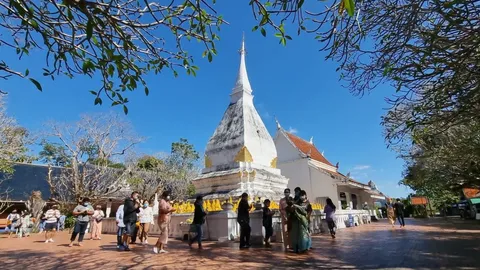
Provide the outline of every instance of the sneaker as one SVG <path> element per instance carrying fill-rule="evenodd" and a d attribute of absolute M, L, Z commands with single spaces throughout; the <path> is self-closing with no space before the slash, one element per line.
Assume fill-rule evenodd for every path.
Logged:
<path fill-rule="evenodd" d="M 148 244 L 148 241 L 146 240 L 143 242 L 146 244 Z"/>
<path fill-rule="evenodd" d="M 159 253 L 158 248 L 159 247 L 154 247 L 153 250 L 154 253 L 157 254 Z"/>
<path fill-rule="evenodd" d="M 53 239 L 49 239 L 49 241 L 53 243 L 55 241 Z"/>
<path fill-rule="evenodd" d="M 49 239 L 48 239 L 44 241 L 46 242 L 44 243 L 49 243 Z"/>
<path fill-rule="evenodd" d="M 68 245 L 69 247 L 73 247 L 73 242 Z"/>
<path fill-rule="evenodd" d="M 82 247 L 83 246 L 82 242 L 78 242 L 78 246 Z"/>
<path fill-rule="evenodd" d="M 162 249 L 162 250 L 159 251 L 159 253 L 168 253 L 168 251 Z"/>

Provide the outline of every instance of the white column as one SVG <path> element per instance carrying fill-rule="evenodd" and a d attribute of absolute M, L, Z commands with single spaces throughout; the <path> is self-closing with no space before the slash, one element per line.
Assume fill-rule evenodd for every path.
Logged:
<path fill-rule="evenodd" d="M 347 207 L 350 207 L 351 209 L 351 204 L 350 206 L 351 200 L 351 193 L 347 192 L 344 192 L 346 197 Z"/>

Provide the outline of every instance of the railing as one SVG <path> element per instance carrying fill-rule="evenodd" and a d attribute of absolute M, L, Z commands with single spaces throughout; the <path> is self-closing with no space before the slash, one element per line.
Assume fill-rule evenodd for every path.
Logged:
<path fill-rule="evenodd" d="M 203 227 L 204 236 L 206 239 L 221 240 L 233 240 L 239 237 L 240 231 L 240 227 L 236 220 L 236 213 L 229 211 L 213 212 L 207 217 L 206 222 Z M 367 210 L 338 210 L 335 214 L 337 227 L 338 229 L 370 223 L 371 221 L 372 212 Z M 183 239 L 188 233 L 190 226 L 185 220 L 193 218 L 193 214 L 172 214 L 169 229 L 169 237 L 178 238 Z M 314 210 L 311 216 L 311 220 L 310 227 L 313 234 L 329 232 L 325 221 L 325 214 L 318 210 Z M 251 214 L 252 234 L 262 234 L 263 229 L 261 219 L 261 212 L 255 212 Z M 102 222 L 102 233 L 115 234 L 117 230 L 117 226 L 115 218 L 105 218 Z M 274 230 L 273 242 L 276 238 L 281 241 L 281 236 L 276 234 L 281 233 L 280 215 L 273 216 Z M 160 231 L 158 226 L 154 226 L 150 226 L 150 235 L 158 235 Z M 158 218 L 154 217 L 154 224 Z"/>

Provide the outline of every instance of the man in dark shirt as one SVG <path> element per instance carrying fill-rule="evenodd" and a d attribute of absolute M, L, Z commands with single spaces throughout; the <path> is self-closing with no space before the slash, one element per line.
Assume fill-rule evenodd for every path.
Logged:
<path fill-rule="evenodd" d="M 270 207 L 270 203 L 271 203 L 269 199 L 265 199 L 267 200 L 264 200 L 263 217 L 263 225 L 265 228 L 265 237 L 264 239 L 265 247 L 271 247 L 270 242 L 270 238 L 273 234 L 273 223 L 272 218 L 275 213 L 276 212 L 271 211 L 269 207 Z"/>
<path fill-rule="evenodd" d="M 249 224 L 250 219 L 249 216 L 250 206 L 248 202 L 248 195 L 247 193 L 243 193 L 241 197 L 241 200 L 238 207 L 237 214 L 237 221 L 240 225 L 240 249 L 249 248 L 250 246 L 250 240 L 251 228 Z"/>
<path fill-rule="evenodd" d="M 395 215 L 396 215 L 398 220 L 400 224 L 400 228 L 405 227 L 404 214 L 404 204 L 399 200 L 401 199 L 397 199 L 396 203 L 394 205 Z"/>
<path fill-rule="evenodd" d="M 129 240 L 133 237 L 136 230 L 137 215 L 140 211 L 139 193 L 135 191 L 131 194 L 131 197 L 127 198 L 124 203 L 124 213 L 123 220 L 125 225 L 124 246 L 124 251 L 130 251 L 128 246 Z"/>
<path fill-rule="evenodd" d="M 207 214 L 207 213 L 203 208 L 203 197 L 199 195 L 196 199 L 194 206 L 195 206 L 194 215 L 193 221 L 191 225 L 195 227 L 196 236 L 189 241 L 189 246 L 191 247 L 193 243 L 193 242 L 197 241 L 199 249 L 202 249 L 202 239 L 203 235 L 202 226 L 205 222 L 205 218 Z"/>

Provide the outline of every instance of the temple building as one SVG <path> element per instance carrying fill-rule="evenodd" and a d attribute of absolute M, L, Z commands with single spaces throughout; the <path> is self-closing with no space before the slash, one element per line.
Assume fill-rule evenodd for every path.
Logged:
<path fill-rule="evenodd" d="M 244 191 L 251 196 L 274 199 L 281 197 L 289 179 L 281 175 L 281 171 L 277 167 L 277 151 L 272 138 L 265 126 L 254 105 L 251 85 L 248 78 L 245 60 L 245 43 L 243 39 L 240 51 L 240 64 L 236 82 L 230 94 L 230 103 L 213 135 L 208 142 L 205 153 L 205 167 L 199 177 L 193 181 L 198 194 L 202 194 L 207 198 L 222 198 L 232 196 L 240 196 Z"/>
<path fill-rule="evenodd" d="M 371 210 L 377 202 L 383 203 L 385 197 L 376 187 L 372 180 L 367 184 L 362 183 L 354 180 L 347 175 L 340 173 L 338 163 L 334 165 L 324 157 L 315 146 L 312 138 L 308 141 L 284 130 L 277 120 L 277 131 L 274 139 L 278 155 L 277 164 L 284 175 L 290 179 L 288 186 L 293 190 L 296 187 L 300 187 L 306 191 L 310 201 L 325 205 L 326 198 L 331 198 L 334 203 L 342 206 L 343 209 L 359 210 L 363 208 L 366 201 Z"/>

